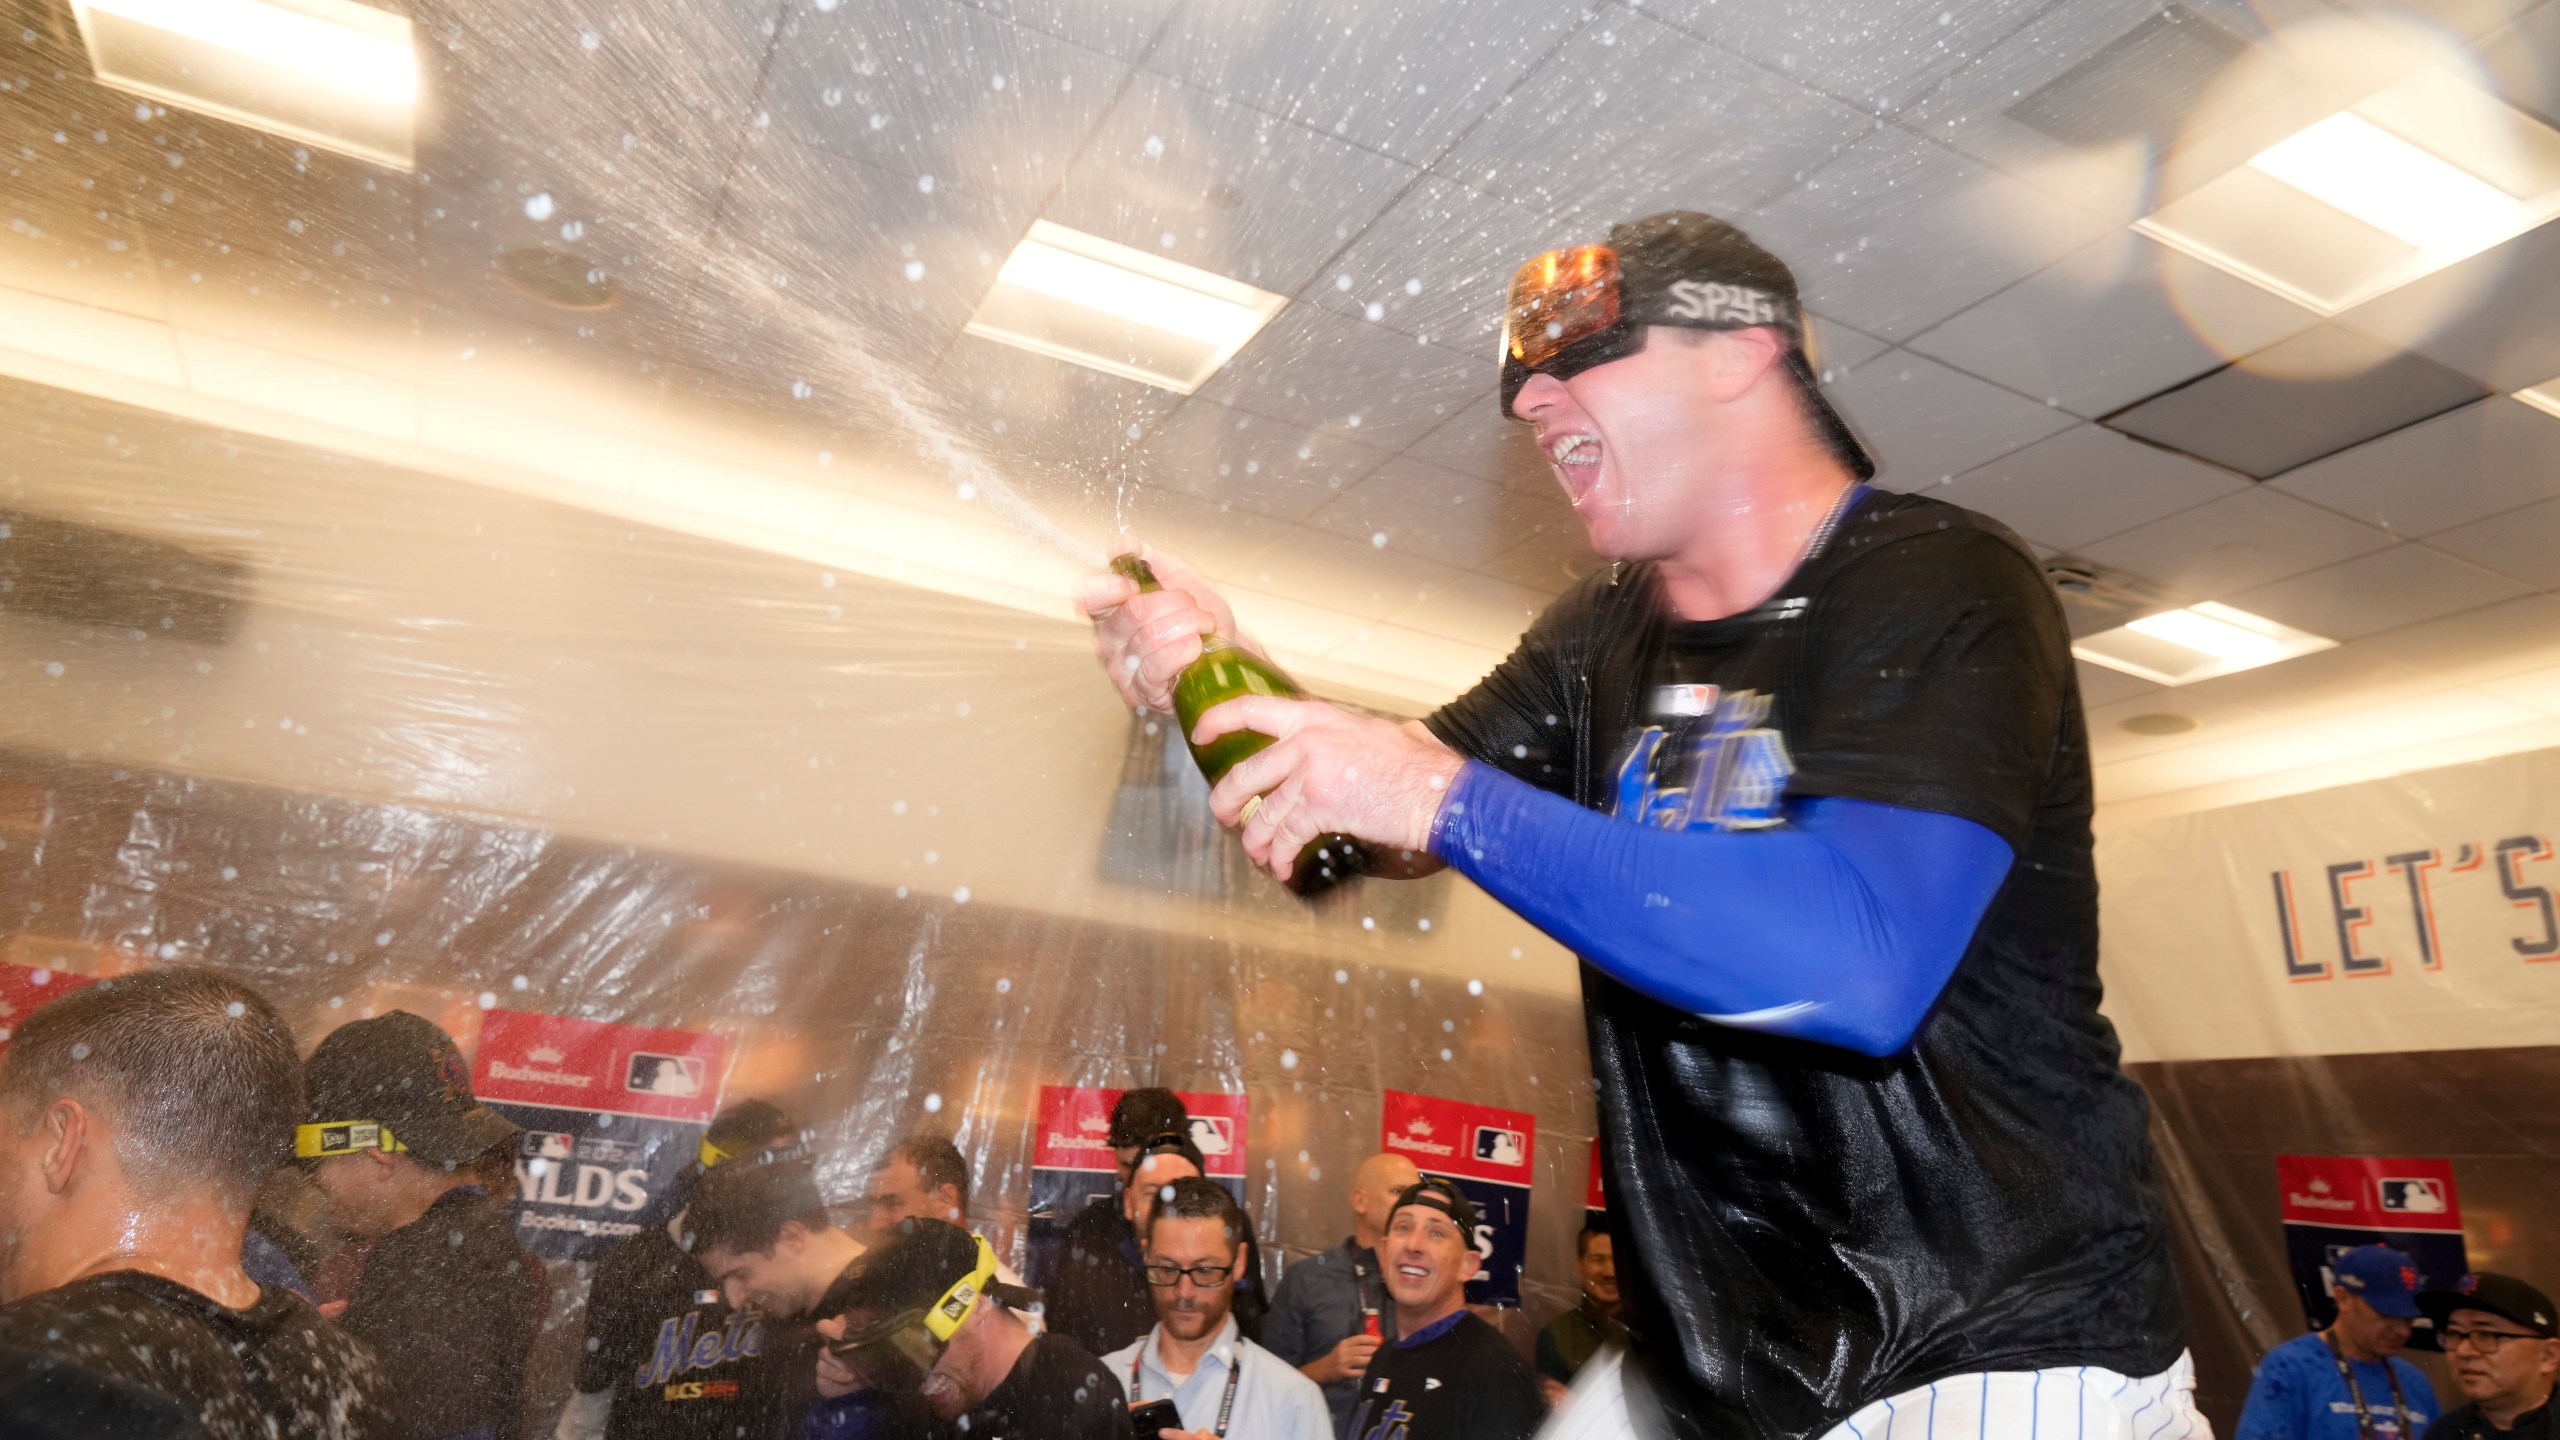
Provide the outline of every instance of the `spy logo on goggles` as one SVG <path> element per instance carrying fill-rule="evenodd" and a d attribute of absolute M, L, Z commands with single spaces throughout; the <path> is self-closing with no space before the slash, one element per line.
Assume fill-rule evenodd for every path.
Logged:
<path fill-rule="evenodd" d="M 1774 325 L 1785 324 L 1777 299 L 1755 288 L 1685 280 L 1670 285 L 1671 299 L 1664 309 L 1665 317 L 1711 324 L 1729 324 L 1739 326 Z"/>
<path fill-rule="evenodd" d="M 295 1153 L 297 1158 L 312 1159 L 377 1150 L 399 1154 L 407 1149 L 387 1128 L 374 1121 L 318 1122 L 297 1126 L 295 1133 Z"/>

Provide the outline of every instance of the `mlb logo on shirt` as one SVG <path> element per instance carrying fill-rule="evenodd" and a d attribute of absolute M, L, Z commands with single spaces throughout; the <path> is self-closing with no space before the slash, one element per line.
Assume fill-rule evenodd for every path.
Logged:
<path fill-rule="evenodd" d="M 2378 1179 L 2381 1207 L 2386 1213 L 2441 1214 L 2446 1212 L 2448 1207 L 2443 1185 L 2436 1179 L 2420 1177 L 2401 1178 L 2387 1177 Z"/>
<path fill-rule="evenodd" d="M 1695 718 L 1712 713 L 1717 701 L 1720 688 L 1713 684 L 1672 684 L 1659 687 L 1656 692 L 1654 709 L 1657 716 L 1667 718 Z"/>

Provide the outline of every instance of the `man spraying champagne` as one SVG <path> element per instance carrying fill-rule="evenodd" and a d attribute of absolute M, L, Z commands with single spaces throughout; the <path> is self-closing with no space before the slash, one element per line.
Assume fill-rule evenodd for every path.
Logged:
<path fill-rule="evenodd" d="M 1218 780 L 1210 803 L 1255 860 L 1285 878 L 1308 840 L 1329 833 L 1447 863 L 1581 956 L 1629 1352 L 1585 1366 L 1555 1433 L 1871 1437 L 1925 1407 L 1935 1432 L 2023 1440 L 2042 1433 L 2200 1440 L 2165 1222 L 2153 1189 L 2146 1106 L 2099 1011 L 2089 760 L 2064 623 L 2035 554 L 1998 523 L 1942 502 L 1869 488 L 1874 464 L 1817 386 L 1795 282 L 1784 263 L 1723 221 L 1672 211 L 1522 265 L 1508 292 L 1500 393 L 1507 414 L 1529 425 L 1607 567 L 1558 599 L 1490 676 L 1423 721 L 1399 726 L 1314 700 L 1253 694 L 1210 707 L 1190 730 L 1195 745 L 1247 730 L 1273 739 Z M 1160 592 L 1098 576 L 1083 597 L 1106 670 L 1129 703 L 1164 711 L 1206 636 L 1242 637 L 1214 586 L 1152 551 Z"/>

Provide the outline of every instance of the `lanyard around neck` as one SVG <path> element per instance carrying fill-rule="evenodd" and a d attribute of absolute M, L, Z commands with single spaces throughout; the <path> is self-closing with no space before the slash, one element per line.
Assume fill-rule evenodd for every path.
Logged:
<path fill-rule="evenodd" d="M 2350 1365 L 2332 1331 L 2322 1331 L 2322 1337 L 2347 1389 L 2356 1411 L 2360 1440 L 2376 1440 L 2376 1433 L 2369 1407 L 2354 1376 Z M 2392 1396 L 2395 1431 L 2401 1440 L 2411 1440 L 2405 1400 L 2396 1374 L 2386 1356 L 2381 1362 Z"/>
<path fill-rule="evenodd" d="M 1227 1358 L 1228 1372 L 1214 1433 L 1222 1440 L 1227 1433 L 1240 1382 L 1243 1340 L 1240 1336 L 1234 1353 Z M 1142 1391 L 1141 1368 L 1144 1356 L 1149 1346 L 1149 1339 L 1142 1339 L 1132 1360 L 1130 1391 L 1132 1408 L 1140 1402 Z"/>

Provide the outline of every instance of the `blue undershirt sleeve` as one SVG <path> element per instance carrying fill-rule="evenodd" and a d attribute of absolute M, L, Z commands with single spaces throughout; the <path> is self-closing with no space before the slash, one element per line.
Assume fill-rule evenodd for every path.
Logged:
<path fill-rule="evenodd" d="M 1715 1023 L 1805 1039 L 1883 1058 L 1905 1050 L 1952 973 L 2014 860 L 2008 843 L 1979 823 L 1939 813 L 1838 797 L 1791 801 L 1786 827 L 1749 831 L 1667 830 L 1610 818 L 1471 761 L 1456 780 L 1433 827 L 1432 850 L 1510 908 L 1606 973 L 1656 1000 Z"/>

